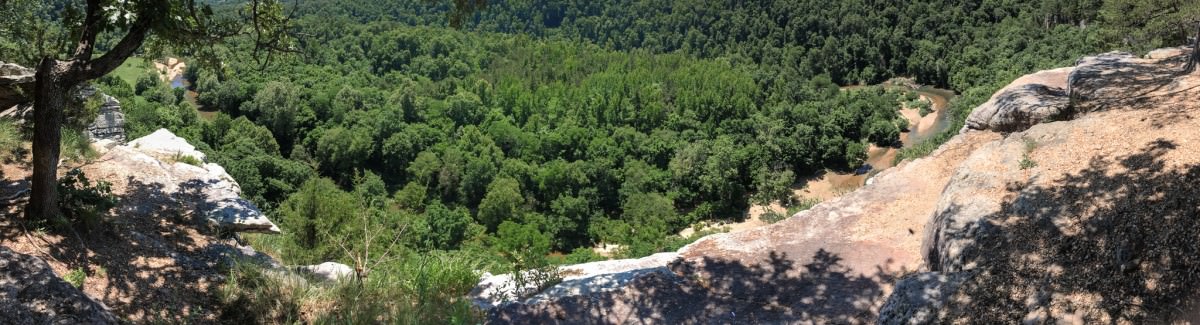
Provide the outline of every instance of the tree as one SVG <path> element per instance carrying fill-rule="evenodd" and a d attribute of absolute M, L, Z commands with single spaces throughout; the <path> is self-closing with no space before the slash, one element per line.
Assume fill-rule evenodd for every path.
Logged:
<path fill-rule="evenodd" d="M 34 90 L 33 175 L 31 181 L 31 198 L 25 213 L 28 219 L 47 220 L 60 214 L 56 186 L 57 170 L 61 148 L 61 129 L 65 111 L 72 106 L 70 102 L 75 89 L 87 81 L 99 78 L 113 71 L 138 51 L 150 37 L 169 45 L 200 53 L 199 49 L 236 35 L 248 34 L 252 41 L 255 58 L 261 58 L 264 65 L 269 64 L 274 53 L 295 51 L 289 15 L 285 16 L 283 5 L 279 0 L 251 0 L 240 13 L 241 17 L 217 15 L 209 5 L 190 0 L 87 0 L 80 21 L 71 14 L 78 9 L 68 4 L 61 16 L 68 35 L 78 36 L 72 49 L 60 51 L 42 50 L 36 70 Z M 472 11 L 482 8 L 485 2 L 481 0 L 456 0 L 449 16 L 454 27 Z M 124 32 L 120 40 L 102 54 L 97 53 L 100 35 Z M 10 2 L 0 0 L 0 12 L 8 12 Z"/>
<path fill-rule="evenodd" d="M 60 214 L 56 187 L 57 169 L 59 160 L 62 123 L 65 111 L 73 106 L 71 102 L 75 89 L 85 82 L 102 77 L 115 69 L 136 52 L 150 36 L 183 47 L 195 46 L 218 41 L 241 30 L 243 26 L 232 20 L 217 17 L 208 5 L 198 6 L 195 1 L 146 0 L 135 1 L 88 0 L 83 14 L 83 21 L 71 30 L 70 35 L 78 35 L 78 40 L 64 59 L 57 53 L 43 53 L 35 73 L 34 102 L 33 173 L 31 184 L 31 198 L 25 214 L 29 219 L 48 220 Z M 256 38 L 265 47 L 281 47 L 288 42 L 281 4 L 274 0 L 252 0 L 247 21 L 253 22 Z M 97 57 L 97 44 L 102 33 L 124 31 L 124 36 L 110 49 Z M 267 29 L 273 38 L 263 34 Z"/>
<path fill-rule="evenodd" d="M 1200 39 L 1200 2 L 1192 0 L 1106 0 L 1100 12 L 1106 23 L 1125 45 L 1141 49 L 1184 43 L 1188 35 L 1195 35 L 1192 45 L 1193 50 L 1183 69 L 1184 74 L 1194 72 L 1200 60 Z"/>

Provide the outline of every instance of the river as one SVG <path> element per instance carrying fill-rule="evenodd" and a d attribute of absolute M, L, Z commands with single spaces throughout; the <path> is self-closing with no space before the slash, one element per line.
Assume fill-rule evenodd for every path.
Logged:
<path fill-rule="evenodd" d="M 186 65 L 180 60 L 172 58 L 166 62 L 175 63 L 168 66 L 160 62 L 160 70 L 172 70 L 177 66 L 181 67 L 180 71 L 167 72 L 170 78 L 170 88 L 175 89 L 182 88 L 186 90 L 184 100 L 194 107 L 199 115 L 206 120 L 213 120 L 216 116 L 216 111 L 205 110 L 203 106 L 199 104 L 197 99 L 198 95 L 190 83 L 184 76 L 181 69 L 186 69 Z M 167 67 L 166 69 L 161 67 Z"/>

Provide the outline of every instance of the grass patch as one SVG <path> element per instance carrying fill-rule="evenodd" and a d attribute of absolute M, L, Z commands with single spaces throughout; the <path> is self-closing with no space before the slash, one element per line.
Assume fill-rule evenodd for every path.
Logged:
<path fill-rule="evenodd" d="M 153 68 L 152 64 L 143 58 L 137 57 L 130 57 L 119 67 L 112 72 L 111 74 L 121 79 L 130 85 L 136 84 L 138 78 L 146 74 L 146 71 Z"/>
<path fill-rule="evenodd" d="M 86 280 L 87 275 L 84 269 L 82 267 L 73 269 L 61 277 L 75 288 L 82 288 Z"/>
<path fill-rule="evenodd" d="M 231 267 L 228 279 L 219 290 L 218 296 L 222 304 L 221 319 L 223 323 L 282 323 L 343 324 L 475 324 L 479 322 L 479 316 L 464 297 L 478 282 L 479 276 L 474 273 L 478 264 L 460 256 L 440 254 L 414 256 L 385 266 L 366 279 L 335 282 L 321 282 L 274 270 L 266 270 L 254 263 L 240 261 Z"/>
<path fill-rule="evenodd" d="M 181 153 L 176 153 L 169 159 L 173 162 L 183 163 L 195 166 L 203 167 L 203 162 L 199 159 L 193 156 L 189 155 L 185 155 Z"/>

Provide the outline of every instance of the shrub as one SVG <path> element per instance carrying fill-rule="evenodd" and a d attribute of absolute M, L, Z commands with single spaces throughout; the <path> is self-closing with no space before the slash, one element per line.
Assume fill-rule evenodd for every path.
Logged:
<path fill-rule="evenodd" d="M 0 119 L 0 161 L 9 161 L 13 160 L 22 148 L 21 146 L 23 142 L 19 129 L 12 121 L 5 119 Z"/>
<path fill-rule="evenodd" d="M 222 306 L 221 320 L 226 323 L 277 323 L 281 324 L 302 323 L 333 324 L 477 324 L 479 316 L 464 296 L 478 283 L 479 277 L 474 271 L 480 266 L 463 256 L 435 254 L 427 256 L 414 256 L 385 266 L 386 271 L 359 281 L 343 281 L 332 283 L 308 282 L 293 274 L 264 270 L 257 264 L 245 262 L 235 263 L 226 282 L 218 291 Z"/>
<path fill-rule="evenodd" d="M 773 210 L 770 210 L 760 216 L 760 220 L 766 223 L 771 224 L 775 223 L 782 220 L 786 218 L 786 216 L 780 213 Z"/>
<path fill-rule="evenodd" d="M 100 181 L 93 184 L 80 169 L 73 169 L 59 179 L 58 189 L 63 216 L 56 224 L 61 228 L 66 228 L 72 226 L 88 231 L 96 228 L 101 223 L 103 216 L 117 205 L 117 197 L 111 193 L 111 183 Z"/>
<path fill-rule="evenodd" d="M 81 267 L 79 268 L 73 269 L 66 274 L 62 278 L 68 283 L 77 288 L 82 288 L 85 282 L 87 276 L 85 270 Z"/>
<path fill-rule="evenodd" d="M 170 159 L 175 162 L 183 163 L 195 166 L 203 166 L 203 162 L 199 159 L 193 156 L 189 155 L 185 155 L 181 153 L 175 153 Z"/>
<path fill-rule="evenodd" d="M 77 162 L 89 161 L 98 157 L 99 153 L 91 147 L 91 142 L 87 135 L 80 131 L 64 128 L 61 132 L 61 156 L 68 161 Z"/>

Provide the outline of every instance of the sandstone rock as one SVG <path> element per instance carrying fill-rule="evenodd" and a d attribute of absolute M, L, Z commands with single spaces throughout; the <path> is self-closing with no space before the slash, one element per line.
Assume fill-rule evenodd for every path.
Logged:
<path fill-rule="evenodd" d="M 106 140 L 114 141 L 117 143 L 122 143 L 126 140 L 124 128 L 125 118 L 118 100 L 111 96 L 102 93 L 101 97 L 102 103 L 97 117 L 87 128 L 88 135 L 93 141 Z"/>
<path fill-rule="evenodd" d="M 355 276 L 355 272 L 354 269 L 346 265 L 334 262 L 327 262 L 316 265 L 301 266 L 297 269 L 302 272 L 310 274 L 322 280 L 329 281 L 338 281 L 351 278 Z"/>
<path fill-rule="evenodd" d="M 672 274 L 667 266 L 678 258 L 678 253 L 659 253 L 644 258 L 603 261 L 564 266 L 558 269 L 562 282 L 522 301 L 529 304 L 558 299 L 564 297 L 582 296 L 616 290 L 627 284 L 632 280 L 650 273 Z M 470 295 L 475 305 L 481 309 L 486 310 L 502 305 L 510 298 L 511 291 L 528 292 L 535 288 L 514 288 L 515 284 L 512 274 L 493 275 L 485 273 L 476 287 Z"/>
<path fill-rule="evenodd" d="M 47 263 L 35 257 L 16 253 L 5 247 L 0 247 L 0 323 L 11 324 L 119 324 L 120 322 L 105 306 L 89 297 L 54 274 Z"/>
<path fill-rule="evenodd" d="M 184 139 L 175 135 L 166 129 L 160 129 L 151 134 L 129 142 L 128 145 L 137 151 L 159 159 L 174 159 L 179 156 L 189 156 L 201 161 L 205 161 L 206 155 L 199 151 Z"/>
<path fill-rule="evenodd" d="M 1172 48 L 1168 48 L 1156 49 L 1149 52 L 1142 58 L 1149 59 L 1166 59 L 1185 55 L 1190 53 L 1190 47 L 1174 47 Z"/>
<path fill-rule="evenodd" d="M 256 205 L 249 201 L 241 198 L 226 198 L 211 203 L 207 217 L 215 221 L 224 228 L 234 231 L 240 232 L 280 233 L 281 229 L 263 215 Z"/>
<path fill-rule="evenodd" d="M 189 144 L 165 130 L 159 130 L 150 136 L 132 141 L 129 145 L 115 146 L 95 162 L 82 168 L 91 179 L 108 181 L 114 185 L 114 192 L 127 200 L 135 200 L 137 204 L 122 204 L 122 206 L 140 211 L 129 211 L 147 215 L 158 214 L 161 210 L 170 209 L 186 212 L 205 219 L 228 231 L 245 232 L 279 233 L 280 229 L 274 224 L 252 203 L 242 198 L 240 185 L 218 164 L 208 163 L 198 166 L 172 161 L 177 154 L 203 158 L 203 154 L 197 151 Z"/>
<path fill-rule="evenodd" d="M 1074 69 L 1068 68 L 1041 71 L 1022 77 L 1014 81 L 993 95 L 989 101 L 974 109 L 966 121 L 966 128 L 977 130 L 990 130 L 1000 132 L 1014 132 L 1026 129 L 1033 125 L 1068 115 L 1069 97 L 1064 89 L 1068 75 Z"/>
<path fill-rule="evenodd" d="M 899 325 L 906 324 L 910 325 L 925 324 L 940 324 L 945 316 L 944 308 L 967 276 L 967 273 L 952 273 L 948 276 L 935 272 L 913 274 L 900 280 L 896 284 L 893 292 L 881 309 L 877 324 Z"/>
<path fill-rule="evenodd" d="M 31 95 L 35 78 L 35 71 L 15 64 L 0 62 L 0 109 L 7 109 L 15 105 L 32 101 Z"/>

